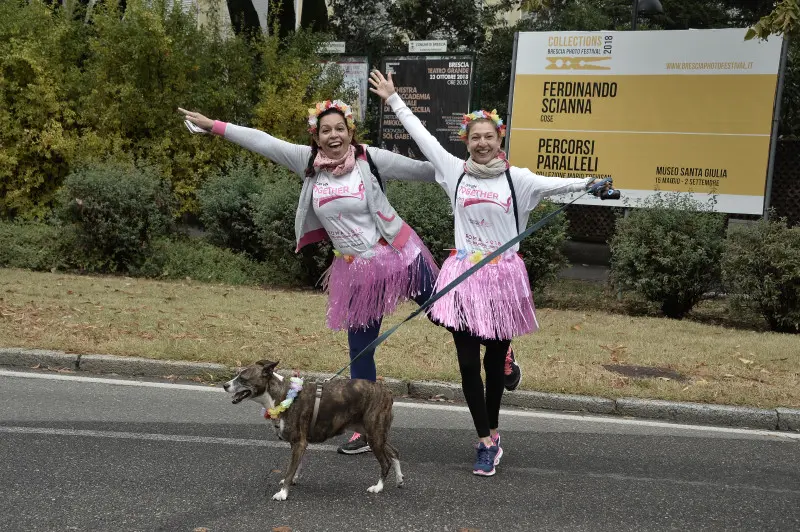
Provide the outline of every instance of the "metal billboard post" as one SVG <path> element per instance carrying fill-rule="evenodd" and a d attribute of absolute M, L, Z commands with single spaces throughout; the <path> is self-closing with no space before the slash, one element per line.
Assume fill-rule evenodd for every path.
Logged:
<path fill-rule="evenodd" d="M 769 211 L 771 198 L 774 167 L 778 138 L 778 130 L 780 122 L 781 104 L 781 99 L 784 85 L 788 54 L 789 40 L 789 36 L 784 36 L 782 44 L 781 56 L 780 60 L 773 112 L 772 129 L 770 141 L 770 148 L 764 197 L 763 220 L 769 221 Z"/>
<path fill-rule="evenodd" d="M 510 146 L 511 128 L 512 110 L 514 93 L 516 69 L 516 64 L 519 32 L 515 32 L 512 57 L 509 97 L 507 111 L 506 126 L 506 151 L 507 157 L 510 161 Z"/>

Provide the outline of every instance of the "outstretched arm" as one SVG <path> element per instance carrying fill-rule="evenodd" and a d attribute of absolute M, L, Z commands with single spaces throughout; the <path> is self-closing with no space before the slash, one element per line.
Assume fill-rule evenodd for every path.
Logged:
<path fill-rule="evenodd" d="M 586 191 L 595 178 L 591 177 L 585 178 L 565 178 L 546 176 L 534 173 L 525 168 L 512 167 L 512 174 L 519 201 L 523 203 L 525 210 L 531 210 L 545 197 L 573 192 Z"/>
<path fill-rule="evenodd" d="M 249 150 L 260 154 L 280 165 L 285 167 L 303 177 L 310 155 L 310 147 L 291 143 L 278 139 L 262 131 L 210 119 L 199 113 L 177 108 L 184 115 L 186 120 L 208 132 L 219 135 Z"/>
<path fill-rule="evenodd" d="M 405 104 L 395 90 L 391 73 L 386 78 L 378 70 L 373 70 L 370 75 L 371 91 L 385 100 L 391 107 L 393 111 L 411 136 L 427 159 L 432 163 L 438 174 L 447 177 L 454 173 L 458 176 L 462 172 L 464 161 L 450 154 L 426 128 Z"/>
<path fill-rule="evenodd" d="M 381 176 L 390 179 L 409 181 L 416 181 L 435 182 L 435 170 L 432 164 L 426 161 L 420 161 L 386 150 L 372 147 L 368 147 L 369 154 L 375 163 Z"/>

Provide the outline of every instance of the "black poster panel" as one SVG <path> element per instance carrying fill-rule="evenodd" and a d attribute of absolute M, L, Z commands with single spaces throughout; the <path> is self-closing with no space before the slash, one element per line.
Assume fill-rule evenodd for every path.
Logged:
<path fill-rule="evenodd" d="M 466 144 L 458 138 L 458 131 L 463 115 L 470 112 L 474 58 L 469 55 L 417 55 L 411 56 L 385 57 L 382 62 L 382 72 L 392 74 L 396 90 L 405 103 L 446 150 L 457 157 L 467 158 Z M 411 138 L 389 106 L 383 103 L 379 131 L 382 148 L 416 159 L 425 159 L 417 145 Z"/>

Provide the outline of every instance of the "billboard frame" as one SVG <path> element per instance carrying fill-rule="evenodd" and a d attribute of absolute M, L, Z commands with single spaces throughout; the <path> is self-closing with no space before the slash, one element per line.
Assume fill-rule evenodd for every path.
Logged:
<path fill-rule="evenodd" d="M 762 218 L 768 221 L 771 198 L 776 150 L 779 137 L 778 131 L 781 119 L 781 103 L 788 60 L 788 53 L 790 38 L 786 35 L 780 35 L 782 42 L 776 81 L 775 95 L 773 101 L 772 122 L 766 172 L 765 187 L 762 205 Z M 505 146 L 507 157 L 511 160 L 510 143 L 512 131 L 513 109 L 519 42 L 520 31 L 516 31 L 514 35 L 514 39 L 511 64 L 511 77 L 510 81 L 507 117 L 507 132 L 505 140 Z M 638 207 L 629 205 L 621 206 L 613 203 L 598 203 L 601 205 L 613 208 L 623 208 L 626 216 L 629 209 Z M 739 213 L 724 211 L 728 214 L 750 216 L 758 214 Z M 529 31 L 523 33 L 557 33 L 559 32 L 535 31 Z M 584 31 L 579 33 L 601 33 L 602 29 L 597 31 Z M 691 194 L 686 192 L 676 192 L 680 194 Z M 564 30 L 565 34 L 570 31 Z"/>

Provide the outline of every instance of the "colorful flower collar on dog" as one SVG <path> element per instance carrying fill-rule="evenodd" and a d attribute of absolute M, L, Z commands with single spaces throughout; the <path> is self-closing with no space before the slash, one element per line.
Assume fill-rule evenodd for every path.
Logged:
<path fill-rule="evenodd" d="M 284 412 L 293 404 L 294 400 L 303 388 L 303 379 L 296 377 L 291 377 L 290 382 L 290 388 L 285 399 L 277 406 L 269 409 L 263 409 L 263 415 L 265 419 L 278 419 L 280 415 Z"/>

